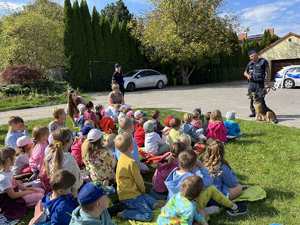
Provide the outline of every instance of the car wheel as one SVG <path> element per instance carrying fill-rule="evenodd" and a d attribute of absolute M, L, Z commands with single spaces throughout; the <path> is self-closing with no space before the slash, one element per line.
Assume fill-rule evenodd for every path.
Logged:
<path fill-rule="evenodd" d="M 158 81 L 157 85 L 156 85 L 158 89 L 161 89 L 165 87 L 163 86 L 165 86 L 163 81 Z"/>
<path fill-rule="evenodd" d="M 284 82 L 284 87 L 288 89 L 290 89 L 294 87 L 295 86 L 295 82 L 291 79 L 286 79 Z"/>
<path fill-rule="evenodd" d="M 129 91 L 131 91 L 131 92 L 135 90 L 135 84 L 134 83 L 130 83 L 128 84 L 126 89 Z"/>

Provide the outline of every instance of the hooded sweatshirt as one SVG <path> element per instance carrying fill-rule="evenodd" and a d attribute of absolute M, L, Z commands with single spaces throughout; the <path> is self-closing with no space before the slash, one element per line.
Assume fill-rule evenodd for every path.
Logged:
<path fill-rule="evenodd" d="M 52 200 L 50 199 L 51 193 L 47 194 L 49 195 L 44 196 L 43 200 L 42 198 L 42 203 L 47 216 L 47 220 L 46 223 L 51 223 L 51 225 L 69 225 L 69 223 L 71 219 L 72 212 L 78 205 L 77 201 L 75 200 L 71 194 L 61 196 L 57 198 Z"/>
<path fill-rule="evenodd" d="M 236 121 L 232 120 L 226 120 L 224 123 L 225 126 L 228 132 L 227 133 L 228 136 L 237 137 L 241 136 L 240 135 L 240 127 L 239 125 Z"/>
<path fill-rule="evenodd" d="M 207 138 L 211 138 L 215 140 L 218 140 L 222 142 L 227 142 L 227 129 L 225 127 L 223 122 L 221 121 L 210 121 L 208 125 L 207 132 Z"/>
<path fill-rule="evenodd" d="M 103 211 L 99 218 L 95 218 L 91 216 L 82 210 L 80 206 L 73 211 L 71 220 L 70 225 L 114 225 L 108 212 L 106 209 Z"/>
<path fill-rule="evenodd" d="M 187 177 L 194 176 L 194 175 L 199 176 L 202 178 L 204 186 L 207 187 L 211 185 L 212 185 L 213 182 L 211 177 L 210 177 L 208 172 L 207 169 L 203 168 L 199 168 L 195 169 L 191 172 L 186 172 L 182 174 L 180 174 L 177 172 L 179 169 L 177 166 L 169 175 L 166 179 L 165 182 L 165 184 L 168 190 L 168 199 L 172 198 L 174 195 L 180 192 L 180 188 L 182 183 Z"/>

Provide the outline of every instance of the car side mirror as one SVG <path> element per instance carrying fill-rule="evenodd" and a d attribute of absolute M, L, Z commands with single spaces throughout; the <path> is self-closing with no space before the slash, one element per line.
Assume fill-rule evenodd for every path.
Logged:
<path fill-rule="evenodd" d="M 137 74 L 136 79 L 138 79 L 142 76 L 138 75 Z"/>

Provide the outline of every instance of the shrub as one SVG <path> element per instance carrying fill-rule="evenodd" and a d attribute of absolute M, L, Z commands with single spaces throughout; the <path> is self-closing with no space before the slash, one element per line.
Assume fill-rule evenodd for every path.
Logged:
<path fill-rule="evenodd" d="M 34 82 L 32 81 L 40 80 L 42 77 L 41 73 L 37 70 L 29 67 L 25 65 L 18 65 L 14 66 L 10 66 L 5 69 L 1 74 L 1 79 L 3 83 L 8 84 L 26 84 Z"/>
<path fill-rule="evenodd" d="M 0 86 L 0 94 L 4 96 L 10 96 L 25 95 L 29 95 L 33 93 L 40 94 L 52 95 L 66 93 L 69 87 L 67 82 L 60 81 L 40 80 L 41 81 L 37 81 L 30 84 L 21 85 L 19 84 L 12 84 L 8 85 Z"/>

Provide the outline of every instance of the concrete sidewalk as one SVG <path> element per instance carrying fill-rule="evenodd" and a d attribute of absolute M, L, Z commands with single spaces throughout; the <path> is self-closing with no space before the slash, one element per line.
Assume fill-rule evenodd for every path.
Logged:
<path fill-rule="evenodd" d="M 131 93 L 126 93 L 125 98 L 126 103 L 135 107 L 154 108 L 170 108 L 182 111 L 191 111 L 197 107 L 201 107 L 203 112 L 210 111 L 216 109 L 220 109 L 225 116 L 226 111 L 236 111 L 239 117 L 243 119 L 248 119 L 249 109 L 249 100 L 246 95 L 247 91 L 247 82 L 229 82 L 227 83 L 202 85 L 196 86 L 173 87 L 160 90 L 143 90 Z M 300 128 L 300 89 L 281 89 L 279 90 L 270 92 L 266 99 L 268 106 L 275 111 L 279 118 L 280 124 Z M 9 117 L 15 115 L 20 116 L 26 120 L 33 120 L 51 117 L 54 108 L 66 108 L 66 104 L 53 106 L 33 108 L 31 109 L 16 110 L 5 112 L 0 112 L 0 124 L 6 124 Z M 95 99 L 93 102 L 107 105 L 107 99 L 108 93 L 102 93 L 92 93 L 91 96 Z"/>

